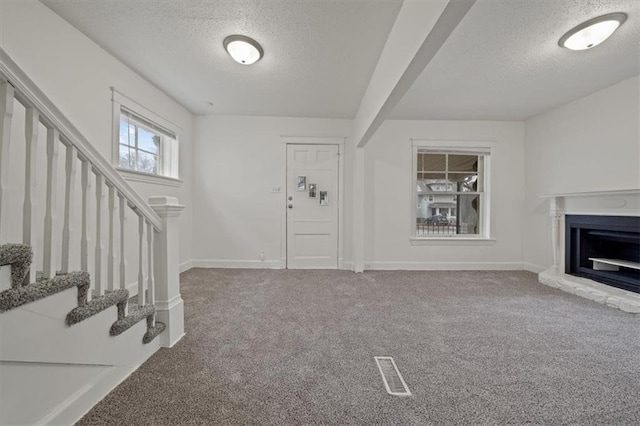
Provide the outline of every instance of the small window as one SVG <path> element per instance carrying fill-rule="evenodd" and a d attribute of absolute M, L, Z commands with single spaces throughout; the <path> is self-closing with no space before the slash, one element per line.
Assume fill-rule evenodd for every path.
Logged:
<path fill-rule="evenodd" d="M 414 196 L 418 206 L 413 217 L 413 238 L 451 237 L 468 238 L 488 237 L 488 219 L 489 212 L 487 200 L 488 187 L 487 182 L 490 149 L 485 148 L 454 146 L 435 146 L 414 144 Z"/>
<path fill-rule="evenodd" d="M 178 140 L 175 126 L 113 90 L 114 114 L 114 130 L 117 129 L 114 153 L 114 163 L 120 170 L 173 178 L 178 180 Z"/>
<path fill-rule="evenodd" d="M 135 119 L 129 112 L 123 110 L 121 114 L 120 123 L 119 148 L 119 167 L 147 173 L 156 174 L 162 174 L 162 155 L 163 137 L 167 137 L 161 133 L 145 125 L 139 120 Z"/>

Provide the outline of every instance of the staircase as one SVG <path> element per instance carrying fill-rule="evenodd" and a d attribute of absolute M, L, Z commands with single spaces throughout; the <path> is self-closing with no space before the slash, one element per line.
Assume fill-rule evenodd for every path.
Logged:
<path fill-rule="evenodd" d="M 174 197 L 153 197 L 145 201 L 4 52 L 0 50 L 0 424 L 72 424 L 161 347 L 172 347 L 184 334 L 183 305 L 179 290 L 178 263 L 178 217 L 183 208 Z"/>
<path fill-rule="evenodd" d="M 117 319 L 110 328 L 110 336 L 117 336 L 130 328 L 138 322 L 146 319 L 147 331 L 142 339 L 143 343 L 149 343 L 165 329 L 165 324 L 155 321 L 155 309 L 154 305 L 136 306 L 126 315 L 129 292 L 125 289 L 112 290 L 89 301 L 88 294 L 90 283 L 90 278 L 88 273 L 82 271 L 60 274 L 52 278 L 43 278 L 34 283 L 24 284 L 25 277 L 30 268 L 32 257 L 31 247 L 20 244 L 8 244 L 0 246 L 0 266 L 10 265 L 11 269 L 11 288 L 0 293 L 0 313 L 47 297 L 73 287 L 77 287 L 77 306 L 67 314 L 65 323 L 70 327 L 97 314 L 112 306 L 117 306 Z"/>

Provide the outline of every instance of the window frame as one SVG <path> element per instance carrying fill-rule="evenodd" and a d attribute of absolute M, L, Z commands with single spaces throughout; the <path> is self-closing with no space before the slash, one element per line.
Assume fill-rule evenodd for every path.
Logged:
<path fill-rule="evenodd" d="M 182 129 L 178 126 L 144 107 L 118 91 L 112 86 L 112 164 L 123 176 L 126 180 L 160 184 L 171 186 L 181 186 L 182 182 L 179 177 L 179 136 Z M 120 166 L 120 126 L 121 120 L 126 118 L 123 112 L 127 112 L 132 123 L 137 127 L 162 137 L 158 151 L 157 173 L 152 173 Z M 137 143 L 134 149 L 144 152 L 148 151 L 138 148 Z"/>
<path fill-rule="evenodd" d="M 411 178 L 412 185 L 411 196 L 411 206 L 410 239 L 412 243 L 447 242 L 460 242 L 464 243 L 479 242 L 486 242 L 491 243 L 496 240 L 491 239 L 491 157 L 495 150 L 493 142 L 479 141 L 411 139 L 411 153 L 412 157 Z M 483 192 L 469 192 L 464 194 L 478 194 L 480 198 L 480 207 L 478 224 L 479 228 L 478 234 L 457 234 L 417 235 L 417 206 L 418 194 L 417 187 L 418 183 L 417 175 L 418 151 L 425 148 L 443 153 L 456 154 L 461 153 L 483 155 L 483 160 L 478 169 L 478 179 L 482 181 Z M 443 191 L 442 195 L 452 194 L 457 196 L 459 191 Z"/>

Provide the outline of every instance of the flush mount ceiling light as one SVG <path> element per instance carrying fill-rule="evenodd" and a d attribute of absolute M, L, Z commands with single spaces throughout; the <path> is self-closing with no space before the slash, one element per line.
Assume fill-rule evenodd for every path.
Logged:
<path fill-rule="evenodd" d="M 608 38 L 624 23 L 627 18 L 626 13 L 613 13 L 597 17 L 589 20 L 575 27 L 566 33 L 559 41 L 559 46 L 567 48 L 571 50 L 585 50 L 597 46 Z"/>
<path fill-rule="evenodd" d="M 223 45 L 231 57 L 237 62 L 244 65 L 249 65 L 256 62 L 262 58 L 264 51 L 258 42 L 248 37 L 240 35 L 231 35 L 224 39 Z"/>

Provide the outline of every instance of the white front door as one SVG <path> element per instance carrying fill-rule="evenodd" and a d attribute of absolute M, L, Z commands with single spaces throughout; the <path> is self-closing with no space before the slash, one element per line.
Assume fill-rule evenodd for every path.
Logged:
<path fill-rule="evenodd" d="M 340 195 L 338 191 L 338 181 L 339 147 L 335 145 L 309 145 L 287 144 L 287 197 L 286 201 L 287 223 L 287 268 L 296 269 L 338 269 L 338 204 Z"/>

